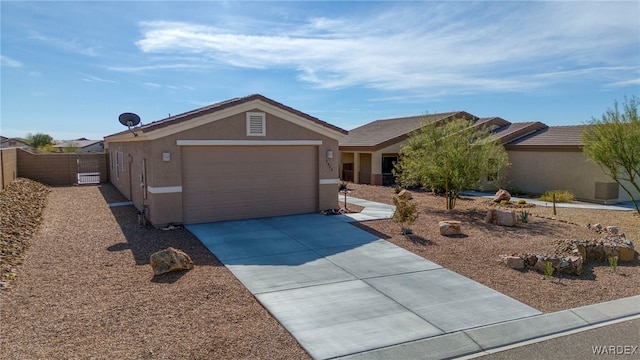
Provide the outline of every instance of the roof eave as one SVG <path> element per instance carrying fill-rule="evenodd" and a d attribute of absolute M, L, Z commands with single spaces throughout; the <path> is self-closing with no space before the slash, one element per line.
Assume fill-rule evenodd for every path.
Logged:
<path fill-rule="evenodd" d="M 583 152 L 583 145 L 512 145 L 506 144 L 504 146 L 506 150 L 511 151 L 518 151 L 541 152 Z"/>

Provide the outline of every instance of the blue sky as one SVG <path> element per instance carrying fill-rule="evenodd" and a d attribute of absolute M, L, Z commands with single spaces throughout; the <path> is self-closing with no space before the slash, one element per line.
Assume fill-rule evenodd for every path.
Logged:
<path fill-rule="evenodd" d="M 116 117 L 122 112 L 135 112 L 147 123 L 223 100 L 259 93 L 348 130 L 377 119 L 461 110 L 483 117 L 500 116 L 512 122 L 541 121 L 549 125 L 583 124 L 628 96 L 640 94 L 640 2 L 488 2 L 364 2 L 299 2 L 75 1 L 1 1 L 1 135 L 21 138 L 28 133 L 45 132 L 57 139 L 98 138 L 123 130 Z"/>

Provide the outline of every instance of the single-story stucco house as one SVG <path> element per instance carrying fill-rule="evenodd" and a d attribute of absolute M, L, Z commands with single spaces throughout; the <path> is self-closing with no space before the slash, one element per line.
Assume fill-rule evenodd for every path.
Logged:
<path fill-rule="evenodd" d="M 347 131 L 263 96 L 258 94 L 217 103 L 105 137 L 105 147 L 110 159 L 110 180 L 145 216 L 156 227 L 171 224 L 186 224 L 317 212 L 338 207 L 339 161 L 338 143 Z"/>
<path fill-rule="evenodd" d="M 582 151 L 583 143 L 580 137 L 585 125 L 576 125 L 572 126 L 553 126 L 544 128 L 529 135 L 504 144 L 512 166 L 507 171 L 507 178 L 512 185 L 524 192 L 536 194 L 555 189 L 566 189 L 571 190 L 577 199 L 595 202 L 612 203 L 630 201 L 631 197 L 610 177 Z M 636 199 L 640 199 L 640 194 L 636 191 L 631 191 Z"/>
<path fill-rule="evenodd" d="M 356 183 L 378 185 L 388 185 L 394 183 L 392 172 L 395 162 L 397 162 L 401 147 L 405 145 L 410 134 L 424 126 L 425 122 L 435 122 L 444 121 L 456 118 L 475 119 L 473 115 L 462 111 L 455 112 L 378 120 L 349 131 L 349 134 L 340 141 L 340 150 L 341 160 L 340 167 L 342 180 Z"/>
<path fill-rule="evenodd" d="M 540 122 L 527 122 L 513 123 L 498 117 L 480 118 L 463 111 L 445 113 L 378 120 L 349 131 L 349 134 L 340 141 L 340 167 L 342 180 L 357 183 L 380 185 L 389 185 L 395 182 L 392 171 L 402 147 L 406 145 L 410 134 L 429 123 L 442 122 L 456 118 L 463 118 L 474 121 L 474 126 L 487 126 L 507 151 L 511 165 L 503 176 L 506 180 L 506 187 L 533 194 L 539 194 L 549 190 L 571 190 L 578 199 L 587 201 L 612 203 L 631 200 L 629 196 L 622 189 L 582 152 L 583 144 L 579 138 L 584 126 L 548 126 Z M 483 190 L 495 190 L 486 186 Z M 487 181 L 481 181 L 485 186 Z"/>
<path fill-rule="evenodd" d="M 2 136 L 0 136 L 0 148 L 31 148 L 30 144 L 29 144 L 22 139 L 16 138 L 9 138 Z"/>
<path fill-rule="evenodd" d="M 84 138 L 80 138 L 73 140 L 63 141 L 56 144 L 54 146 L 59 152 L 63 152 L 66 150 L 74 150 L 74 152 L 87 153 L 97 153 L 104 152 L 104 140 L 92 140 Z"/>

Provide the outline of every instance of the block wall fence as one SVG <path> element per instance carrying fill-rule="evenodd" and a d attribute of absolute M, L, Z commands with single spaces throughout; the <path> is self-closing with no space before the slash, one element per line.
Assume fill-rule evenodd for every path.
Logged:
<path fill-rule="evenodd" d="M 92 169 L 82 171 L 93 172 L 100 172 L 100 183 L 108 183 L 109 175 L 108 157 L 106 153 L 33 153 L 24 149 L 14 148 L 2 150 L 2 189 L 6 188 L 11 181 L 18 177 L 27 178 L 47 185 L 56 186 L 72 185 L 77 183 L 77 177 L 79 166 L 86 169 L 86 166 L 80 166 L 80 164 L 90 164 Z"/>

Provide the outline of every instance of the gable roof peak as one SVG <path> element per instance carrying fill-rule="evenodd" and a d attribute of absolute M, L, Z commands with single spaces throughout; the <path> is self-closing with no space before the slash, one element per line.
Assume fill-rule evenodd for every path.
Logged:
<path fill-rule="evenodd" d="M 234 98 L 218 102 L 202 107 L 155 121 L 146 124 L 142 124 L 132 129 L 135 131 L 140 131 L 144 134 L 185 122 L 190 120 L 219 112 L 223 110 L 231 108 L 254 101 L 260 101 L 268 105 L 275 107 L 316 124 L 329 129 L 334 132 L 344 135 L 348 133 L 346 130 L 331 124 L 305 113 L 285 105 L 260 94 L 252 94 L 247 96 Z M 126 134 L 130 131 L 125 130 L 108 136 L 107 137 Z"/>
<path fill-rule="evenodd" d="M 349 132 L 348 136 L 340 140 L 340 147 L 350 147 L 378 149 L 403 140 L 407 138 L 409 134 L 423 127 L 427 123 L 433 123 L 447 119 L 460 118 L 464 118 L 476 121 L 477 117 L 464 111 L 454 111 L 451 112 L 428 114 L 394 118 L 390 118 L 377 120 L 354 129 Z"/>

